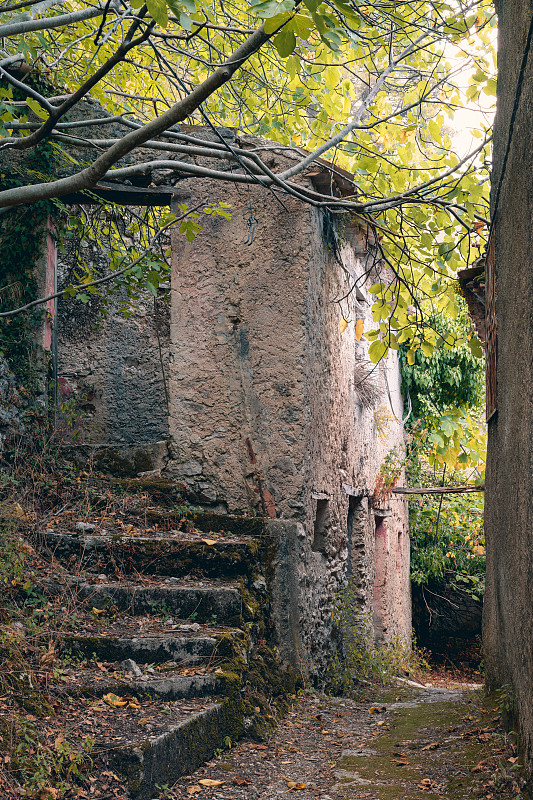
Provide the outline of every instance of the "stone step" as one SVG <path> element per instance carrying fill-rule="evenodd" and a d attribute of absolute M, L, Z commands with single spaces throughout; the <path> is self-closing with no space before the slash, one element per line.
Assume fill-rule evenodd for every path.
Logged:
<path fill-rule="evenodd" d="M 223 700 L 211 697 L 182 700 L 166 700 L 136 697 L 104 697 L 98 700 L 81 697 L 71 697 L 60 699 L 61 717 L 54 715 L 41 720 L 42 733 L 50 741 L 65 737 L 65 719 L 70 721 L 68 737 L 72 747 L 79 749 L 83 742 L 91 741 L 90 756 L 93 766 L 95 796 L 116 797 L 122 800 L 150 800 L 161 796 L 162 787 L 172 785 L 180 776 L 191 773 L 212 756 L 217 749 L 223 748 L 228 741 L 235 742 L 243 733 L 249 717 L 245 717 L 245 704 L 238 694 Z M 253 724 L 253 711 L 248 724 Z"/>
<path fill-rule="evenodd" d="M 103 632 L 95 635 L 73 634 L 65 634 L 62 639 L 63 647 L 73 655 L 110 661 L 122 661 L 130 658 L 138 664 L 156 664 L 171 661 L 184 668 L 196 665 L 206 665 L 213 667 L 220 663 L 231 662 L 237 658 L 242 664 L 247 662 L 247 645 L 245 633 L 238 629 L 218 630 L 211 635 L 204 632 L 187 636 L 177 635 L 172 632 L 157 635 L 127 636 L 118 637 L 115 633 Z"/>
<path fill-rule="evenodd" d="M 82 571 L 89 570 L 110 574 L 118 572 L 125 574 L 161 575 L 183 577 L 191 573 L 210 578 L 232 578 L 240 576 L 252 581 L 260 566 L 261 549 L 257 539 L 239 540 L 230 538 L 215 540 L 199 536 L 185 536 L 179 533 L 147 536 L 140 535 L 134 536 L 108 530 L 105 534 L 62 533 L 53 531 L 44 531 L 39 536 L 39 542 L 59 561 L 71 569 L 75 566 Z"/>
<path fill-rule="evenodd" d="M 118 696 L 130 695 L 140 698 L 155 698 L 168 701 L 224 695 L 228 690 L 228 678 L 225 674 L 219 675 L 211 673 L 203 675 L 180 675 L 169 677 L 148 678 L 147 680 L 118 680 L 106 679 L 97 682 L 90 680 L 80 683 L 83 676 L 79 676 L 77 683 L 73 687 L 66 686 L 73 696 L 100 697 L 111 692 Z"/>
<path fill-rule="evenodd" d="M 226 672 L 220 668 L 198 666 L 186 667 L 171 661 L 156 665 L 138 663 L 130 659 L 119 662 L 103 662 L 83 661 L 75 665 L 64 666 L 57 674 L 57 682 L 62 692 L 74 697 L 87 697 L 100 698 L 110 693 L 120 696 L 134 696 L 138 698 L 151 698 L 163 700 L 173 700 L 225 695 L 241 689 L 240 676 L 235 672 Z"/>
<path fill-rule="evenodd" d="M 215 750 L 223 747 L 228 740 L 235 741 L 244 733 L 244 720 L 240 702 L 228 700 L 221 703 L 214 703 L 201 710 L 180 720 L 178 715 L 169 721 L 168 729 L 156 736 L 149 736 L 138 742 L 134 742 L 109 753 L 109 764 L 125 776 L 130 796 L 134 800 L 150 800 L 159 795 L 158 787 L 172 784 L 182 775 L 192 772 L 213 756 Z"/>
<path fill-rule="evenodd" d="M 251 619 L 253 615 L 253 606 L 248 603 L 243 603 L 240 587 L 233 584 L 217 584 L 206 582 L 194 582 L 170 578 L 143 584 L 126 581 L 112 581 L 103 579 L 97 584 L 71 576 L 66 579 L 69 593 L 87 605 L 99 609 L 115 609 L 125 611 L 133 615 L 164 613 L 186 620 L 190 619 L 196 622 L 239 626 L 243 619 Z M 46 581 L 38 584 L 37 588 L 46 595 L 57 596 L 65 593 L 65 584 Z"/>

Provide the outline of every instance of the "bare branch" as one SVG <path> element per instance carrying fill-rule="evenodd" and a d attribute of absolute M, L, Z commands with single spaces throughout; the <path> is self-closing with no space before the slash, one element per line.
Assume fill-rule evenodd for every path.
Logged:
<path fill-rule="evenodd" d="M 224 64 L 191 91 L 186 97 L 160 116 L 127 135 L 94 161 L 90 166 L 71 176 L 50 182 L 23 186 L 0 192 L 0 208 L 14 206 L 60 196 L 70 192 L 76 192 L 94 186 L 118 160 L 130 152 L 174 125 L 183 121 L 194 111 L 217 89 L 226 83 L 246 60 L 271 38 L 264 30 L 263 24 L 230 57 Z"/>
<path fill-rule="evenodd" d="M 351 131 L 358 126 L 364 114 L 377 95 L 387 79 L 404 59 L 416 50 L 421 41 L 426 38 L 426 34 L 423 34 L 400 53 L 389 65 L 382 73 L 376 83 L 361 104 L 350 122 L 337 134 L 331 138 L 312 153 L 299 164 L 287 170 L 279 176 L 284 179 L 289 178 L 300 172 L 308 166 L 316 159 L 329 150 L 342 142 Z"/>
<path fill-rule="evenodd" d="M 47 30 L 59 27 L 63 27 L 74 23 L 94 18 L 103 14 L 105 8 L 97 6 L 54 17 L 48 17 L 40 19 L 27 20 L 9 23 L 0 26 L 0 37 L 5 37 L 18 35 L 41 30 Z"/>

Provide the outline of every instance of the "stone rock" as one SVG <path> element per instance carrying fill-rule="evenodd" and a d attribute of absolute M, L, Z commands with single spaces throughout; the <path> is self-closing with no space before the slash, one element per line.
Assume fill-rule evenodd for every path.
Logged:
<path fill-rule="evenodd" d="M 144 677 L 142 671 L 137 664 L 133 659 L 126 659 L 121 662 L 121 667 L 124 671 L 132 674 L 135 678 L 139 678 Z"/>
<path fill-rule="evenodd" d="M 6 441 L 10 436 L 22 433 L 24 429 L 23 418 L 23 410 L 24 402 L 21 397 L 16 386 L 16 379 L 5 358 L 0 353 L 0 451 L 2 450 Z"/>
<path fill-rule="evenodd" d="M 191 461 L 179 465 L 179 471 L 182 475 L 187 476 L 201 475 L 203 468 L 201 463 L 197 461 Z"/>
<path fill-rule="evenodd" d="M 76 531 L 85 532 L 91 532 L 95 530 L 97 526 L 93 523 L 85 523 L 80 521 L 75 524 L 75 529 Z"/>

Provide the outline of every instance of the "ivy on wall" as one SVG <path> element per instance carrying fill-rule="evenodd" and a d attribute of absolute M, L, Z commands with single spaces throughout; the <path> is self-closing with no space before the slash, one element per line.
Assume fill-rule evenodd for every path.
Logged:
<path fill-rule="evenodd" d="M 19 305 L 25 304 L 37 298 L 36 268 L 40 260 L 44 258 L 44 238 L 47 218 L 54 205 L 48 201 L 35 204 L 30 207 L 19 207 L 9 210 L 0 216 L 0 311 L 5 312 Z M 36 394 L 42 392 L 39 379 L 38 360 L 35 343 L 36 330 L 42 319 L 43 309 L 37 309 L 31 312 L 0 320 L 0 352 L 7 362 L 29 404 Z M 0 165 L 0 179 L 3 187 L 8 188 L 26 184 L 30 174 L 36 180 L 41 180 L 43 175 L 50 176 L 54 170 L 55 158 L 53 147 L 46 143 L 38 147 L 20 164 L 10 165 L 9 169 Z"/>

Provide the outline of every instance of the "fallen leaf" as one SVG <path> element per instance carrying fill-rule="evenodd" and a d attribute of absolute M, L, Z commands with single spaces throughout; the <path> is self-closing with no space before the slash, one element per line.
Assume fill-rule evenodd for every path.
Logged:
<path fill-rule="evenodd" d="M 399 760 L 395 760 L 393 763 L 398 766 L 405 766 L 409 765 L 410 762 L 406 759 L 397 759 Z"/>
<path fill-rule="evenodd" d="M 192 795 L 202 792 L 202 786 L 196 785 L 190 785 L 192 786 L 188 786 L 186 790 L 187 794 Z"/>
<path fill-rule="evenodd" d="M 282 778 L 286 783 L 289 790 L 290 791 L 302 790 L 307 788 L 306 784 L 302 782 L 296 782 L 290 779 L 283 775 L 281 775 Z"/>
<path fill-rule="evenodd" d="M 13 509 L 14 507 L 14 513 L 17 518 L 26 521 L 31 521 L 32 518 L 31 515 L 26 512 L 19 503 L 15 503 Z M 46 789 L 45 791 L 57 791 L 55 790 L 50 790 Z"/>
<path fill-rule="evenodd" d="M 103 696 L 103 700 L 107 705 L 118 708 L 123 707 L 128 705 L 129 701 L 113 693 L 110 693 Z"/>
<path fill-rule="evenodd" d="M 143 725 L 149 724 L 151 720 L 149 719 L 151 718 L 141 718 L 138 723 L 138 724 Z"/>
<path fill-rule="evenodd" d="M 201 779 L 197 782 L 202 785 L 200 786 L 211 787 L 217 787 L 221 786 L 226 782 L 222 780 L 208 779 Z"/>
<path fill-rule="evenodd" d="M 59 795 L 59 790 L 55 788 L 42 788 L 37 796 L 38 800 L 56 800 Z"/>
<path fill-rule="evenodd" d="M 506 760 L 510 763 L 513 764 L 514 764 L 518 761 L 518 757 L 511 757 Z"/>
<path fill-rule="evenodd" d="M 208 545 L 213 545 L 217 543 L 217 541 L 212 539 L 202 539 L 202 542 Z"/>
<path fill-rule="evenodd" d="M 436 749 L 441 745 L 437 742 L 434 742 L 422 747 L 422 751 L 427 751 Z"/>
<path fill-rule="evenodd" d="M 239 776 L 235 776 L 233 779 L 233 783 L 239 786 L 244 786 L 251 785 L 251 781 L 248 780 Z"/>
<path fill-rule="evenodd" d="M 43 666 L 51 666 L 56 660 L 57 652 L 51 641 L 48 646 L 47 652 L 42 655 L 40 659 L 40 664 Z"/>
<path fill-rule="evenodd" d="M 92 607 L 92 612 L 97 615 L 106 613 L 106 609 L 99 609 L 95 607 Z"/>

